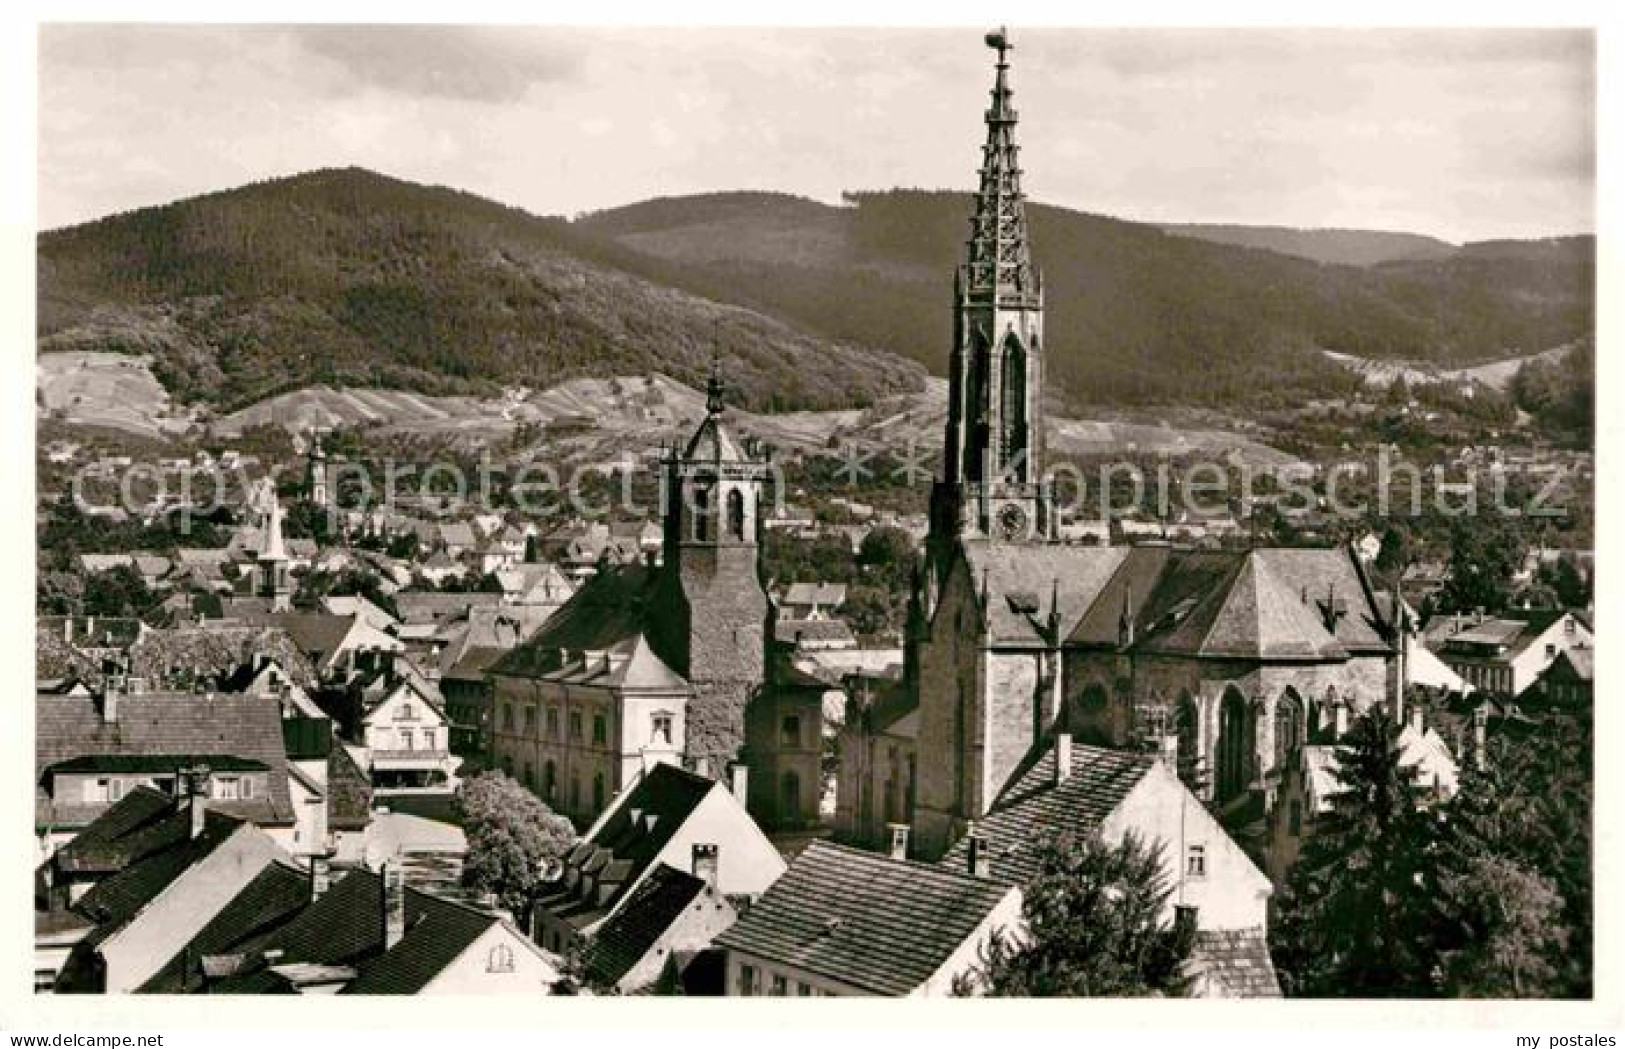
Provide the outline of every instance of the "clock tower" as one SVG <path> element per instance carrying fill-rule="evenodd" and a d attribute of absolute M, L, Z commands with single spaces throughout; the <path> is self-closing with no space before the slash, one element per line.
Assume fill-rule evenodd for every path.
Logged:
<path fill-rule="evenodd" d="M 1027 543 L 1054 540 L 1057 526 L 1052 493 L 1043 478 L 1043 298 L 1041 278 L 1031 259 L 1015 133 L 1018 115 L 1012 104 L 1008 34 L 1001 29 L 985 39 L 998 55 L 990 108 L 985 112 L 986 137 L 965 260 L 956 273 L 943 474 L 932 492 L 931 541 L 935 558 L 944 558 L 958 539 L 980 538 L 998 542 Z"/>

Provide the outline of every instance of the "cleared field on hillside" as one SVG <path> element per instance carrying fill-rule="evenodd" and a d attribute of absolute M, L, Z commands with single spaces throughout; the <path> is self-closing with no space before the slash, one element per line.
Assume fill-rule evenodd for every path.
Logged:
<path fill-rule="evenodd" d="M 92 351 L 62 351 L 37 356 L 37 406 L 41 412 L 63 422 L 109 428 L 153 439 L 184 432 L 192 421 L 189 414 L 175 411 L 169 396 L 153 375 L 148 357 Z"/>

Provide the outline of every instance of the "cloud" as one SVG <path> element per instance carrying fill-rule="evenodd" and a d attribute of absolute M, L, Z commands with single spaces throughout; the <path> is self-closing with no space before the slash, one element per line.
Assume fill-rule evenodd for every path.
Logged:
<path fill-rule="evenodd" d="M 488 26 L 475 27 L 382 25 L 302 26 L 291 31 L 294 40 L 306 53 L 339 66 L 348 76 L 336 86 L 340 92 L 369 88 L 413 96 L 493 103 L 518 102 L 534 85 L 569 81 L 580 68 L 580 56 L 570 45 L 570 31 Z"/>

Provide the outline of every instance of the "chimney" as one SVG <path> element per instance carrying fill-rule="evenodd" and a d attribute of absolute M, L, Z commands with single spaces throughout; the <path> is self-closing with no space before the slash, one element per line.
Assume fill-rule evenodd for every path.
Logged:
<path fill-rule="evenodd" d="M 1339 700 L 1334 702 L 1333 708 L 1334 724 L 1334 740 L 1340 740 L 1347 734 L 1349 727 L 1349 713 L 1347 703 Z"/>
<path fill-rule="evenodd" d="M 748 779 L 748 766 L 740 763 L 732 766 L 729 771 L 730 777 L 730 790 L 741 805 L 747 804 Z"/>
<path fill-rule="evenodd" d="M 988 851 L 988 843 L 978 827 L 972 822 L 967 831 L 967 872 L 973 877 L 985 879 L 990 877 L 990 857 Z"/>
<path fill-rule="evenodd" d="M 890 835 L 890 855 L 892 859 L 901 861 L 908 859 L 908 851 L 910 831 L 910 826 L 906 824 L 891 823 L 887 825 Z"/>
<path fill-rule="evenodd" d="M 204 795 L 200 793 L 192 793 L 189 799 L 190 827 L 189 835 L 191 839 L 198 839 L 202 834 L 206 825 L 207 801 Z"/>
<path fill-rule="evenodd" d="M 1072 735 L 1068 732 L 1059 732 L 1055 734 L 1054 747 L 1055 764 L 1054 777 L 1054 782 L 1057 786 L 1069 779 L 1071 774 L 1072 756 Z"/>
<path fill-rule="evenodd" d="M 720 855 L 719 846 L 713 843 L 694 843 L 691 849 L 693 875 L 704 882 L 713 890 L 717 889 L 718 883 Z"/>
<path fill-rule="evenodd" d="M 321 898 L 330 888 L 331 880 L 330 862 L 328 855 L 324 852 L 315 852 L 310 855 L 310 900 L 313 902 Z"/>
<path fill-rule="evenodd" d="M 406 925 L 406 893 L 402 868 L 398 860 L 394 863 L 386 863 L 380 873 L 382 884 L 381 894 L 384 950 L 388 951 L 398 945 L 404 936 Z"/>
<path fill-rule="evenodd" d="M 1408 714 L 1408 721 L 1410 726 L 1419 734 L 1423 732 L 1425 728 L 1424 710 L 1420 703 L 1414 703 L 1409 707 Z"/>
<path fill-rule="evenodd" d="M 105 683 L 102 708 L 103 721 L 108 724 L 116 724 L 118 720 L 118 710 L 121 696 L 124 686 L 122 678 L 109 678 Z"/>

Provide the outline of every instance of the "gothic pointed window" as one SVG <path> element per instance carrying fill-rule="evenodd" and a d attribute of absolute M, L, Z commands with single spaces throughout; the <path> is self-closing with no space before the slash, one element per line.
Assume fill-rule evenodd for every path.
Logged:
<path fill-rule="evenodd" d="M 693 535 L 696 542 L 708 542 L 711 538 L 711 524 L 710 519 L 712 511 L 711 500 L 712 494 L 709 485 L 698 485 L 693 490 Z"/>
<path fill-rule="evenodd" d="M 1193 790 L 1199 788 L 1199 713 L 1190 693 L 1186 691 L 1181 694 L 1175 713 L 1175 728 L 1178 742 L 1177 769 L 1179 777 Z"/>
<path fill-rule="evenodd" d="M 965 475 L 972 480 L 980 481 L 983 458 L 989 442 L 989 424 L 993 406 L 991 400 L 992 373 L 991 350 L 979 331 L 973 342 L 973 375 L 970 395 L 968 399 L 971 416 L 966 425 L 971 439 L 967 443 L 969 455 L 965 468 Z"/>
<path fill-rule="evenodd" d="M 1251 777 L 1254 740 L 1253 735 L 1253 718 L 1246 699 L 1233 687 L 1226 691 L 1220 709 L 1218 760 L 1218 772 L 1216 798 L 1221 803 L 1229 800 L 1239 794 L 1246 788 Z"/>
<path fill-rule="evenodd" d="M 1277 770 L 1292 767 L 1301 748 L 1304 719 L 1303 706 L 1296 693 L 1289 688 L 1276 702 L 1274 714 L 1274 765 Z"/>
<path fill-rule="evenodd" d="M 1029 474 L 1027 458 L 1027 365 L 1026 352 L 1018 338 L 1013 333 L 1005 340 L 1001 371 L 1000 451 L 1001 465 L 1016 481 L 1025 482 Z"/>
<path fill-rule="evenodd" d="M 745 510 L 743 494 L 739 490 L 735 489 L 728 492 L 726 501 L 728 537 L 736 541 L 743 541 L 745 537 Z"/>

